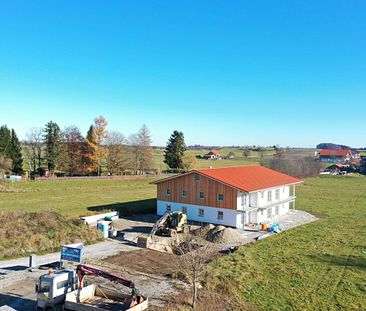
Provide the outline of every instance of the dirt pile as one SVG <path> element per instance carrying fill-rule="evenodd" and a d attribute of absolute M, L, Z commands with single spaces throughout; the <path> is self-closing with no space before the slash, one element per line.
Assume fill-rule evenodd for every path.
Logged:
<path fill-rule="evenodd" d="M 210 242 L 215 243 L 238 243 L 242 240 L 242 236 L 241 235 L 237 230 L 230 228 L 225 227 L 221 225 L 217 225 L 217 226 L 210 224 L 205 225 L 200 228 L 199 228 L 192 232 L 194 235 L 199 236 Z"/>

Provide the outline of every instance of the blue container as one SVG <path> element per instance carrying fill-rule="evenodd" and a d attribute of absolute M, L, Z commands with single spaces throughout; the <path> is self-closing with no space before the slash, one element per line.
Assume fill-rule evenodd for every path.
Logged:
<path fill-rule="evenodd" d="M 108 238 L 108 232 L 109 222 L 103 221 L 101 221 L 97 223 L 97 229 L 101 231 L 102 231 L 103 238 Z"/>

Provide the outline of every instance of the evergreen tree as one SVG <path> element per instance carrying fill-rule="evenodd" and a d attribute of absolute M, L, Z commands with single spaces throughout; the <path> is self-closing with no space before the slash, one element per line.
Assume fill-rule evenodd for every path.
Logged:
<path fill-rule="evenodd" d="M 6 125 L 4 125 L 0 127 L 0 156 L 2 156 L 5 158 L 10 158 L 10 150 L 11 132 Z"/>
<path fill-rule="evenodd" d="M 46 124 L 44 131 L 44 142 L 46 146 L 46 152 L 45 157 L 46 161 L 49 171 L 54 171 L 57 167 L 59 163 L 60 155 L 61 155 L 62 147 L 61 141 L 62 137 L 61 131 L 57 123 L 51 121 Z"/>
<path fill-rule="evenodd" d="M 178 132 L 180 131 L 175 130 L 170 137 L 166 147 L 164 157 L 165 157 L 164 161 L 170 168 L 174 169 L 183 168 L 182 158 L 186 149 L 186 146 L 184 140 L 184 136 L 183 132 Z"/>
<path fill-rule="evenodd" d="M 9 157 L 12 161 L 12 169 L 13 173 L 18 174 L 22 174 L 23 170 L 22 166 L 23 162 L 21 150 L 21 146 L 18 138 L 14 129 L 11 130 L 10 147 L 9 146 L 10 151 L 9 153 L 10 157 Z"/>

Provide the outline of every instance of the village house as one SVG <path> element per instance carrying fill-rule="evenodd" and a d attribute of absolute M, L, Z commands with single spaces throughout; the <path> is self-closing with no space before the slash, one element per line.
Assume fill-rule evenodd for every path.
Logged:
<path fill-rule="evenodd" d="M 351 151 L 348 149 L 341 149 L 337 150 L 329 149 L 322 149 L 319 154 L 320 161 L 325 162 L 332 163 L 349 161 L 351 158 Z"/>
<path fill-rule="evenodd" d="M 203 156 L 204 159 L 211 160 L 220 159 L 221 157 L 221 156 L 218 150 L 211 150 L 211 151 Z"/>
<path fill-rule="evenodd" d="M 241 166 L 239 167 L 232 167 L 196 170 L 170 177 L 154 182 L 157 186 L 157 214 L 162 215 L 168 211 L 181 211 L 186 214 L 189 220 L 208 223 L 219 224 L 244 229 L 246 225 L 253 223 L 267 223 L 282 215 L 287 214 L 290 208 L 295 208 L 295 185 L 302 182 L 298 179 L 261 166 Z"/>

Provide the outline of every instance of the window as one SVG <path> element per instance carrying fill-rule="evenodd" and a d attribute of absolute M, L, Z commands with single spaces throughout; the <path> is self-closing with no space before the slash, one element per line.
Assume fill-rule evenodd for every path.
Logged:
<path fill-rule="evenodd" d="M 272 216 L 272 208 L 268 208 L 267 211 L 267 218 L 271 218 Z"/>
<path fill-rule="evenodd" d="M 278 215 L 279 213 L 279 206 L 275 206 L 275 215 Z"/>
<path fill-rule="evenodd" d="M 57 283 L 57 289 L 61 289 L 68 286 L 68 281 L 66 280 L 62 281 L 61 281 Z"/>
<path fill-rule="evenodd" d="M 169 212 L 171 211 L 171 206 L 172 205 L 168 204 L 166 206 L 166 211 Z"/>
<path fill-rule="evenodd" d="M 221 195 L 220 192 L 217 196 L 217 200 L 219 201 L 223 201 L 224 197 L 222 193 Z"/>
<path fill-rule="evenodd" d="M 183 214 L 187 214 L 187 207 L 186 206 L 182 206 L 182 212 Z"/>
<path fill-rule="evenodd" d="M 283 193 L 285 193 L 286 188 L 283 188 Z"/>
<path fill-rule="evenodd" d="M 264 209 L 261 209 L 261 216 L 265 215 L 264 214 Z"/>
<path fill-rule="evenodd" d="M 184 190 L 182 192 L 182 198 L 187 198 L 187 192 L 188 191 Z"/>
<path fill-rule="evenodd" d="M 204 199 L 204 192 L 199 192 L 199 199 Z"/>
<path fill-rule="evenodd" d="M 223 212 L 222 211 L 218 211 L 217 218 L 219 220 L 223 220 Z"/>
<path fill-rule="evenodd" d="M 280 199 L 280 189 L 276 189 L 275 194 L 275 199 L 278 200 Z"/>
<path fill-rule="evenodd" d="M 261 194 L 261 198 L 264 198 L 264 192 L 263 191 L 259 194 Z"/>
<path fill-rule="evenodd" d="M 166 196 L 170 196 L 171 194 L 171 190 L 172 189 L 168 188 L 166 190 Z"/>
<path fill-rule="evenodd" d="M 267 202 L 272 202 L 272 192 L 270 189 L 267 193 Z"/>
<path fill-rule="evenodd" d="M 195 181 L 199 181 L 200 179 L 200 175 L 196 174 L 195 177 Z"/>
<path fill-rule="evenodd" d="M 200 217 L 204 217 L 204 209 L 199 208 L 198 211 L 198 216 Z"/>

